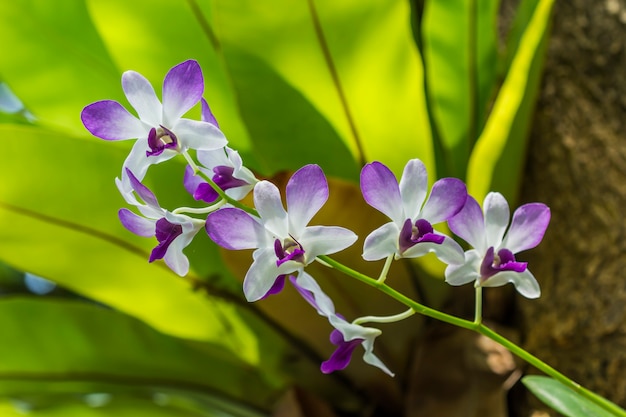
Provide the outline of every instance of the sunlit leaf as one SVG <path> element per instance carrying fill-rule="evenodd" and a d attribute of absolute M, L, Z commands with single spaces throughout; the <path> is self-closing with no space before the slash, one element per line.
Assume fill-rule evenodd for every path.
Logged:
<path fill-rule="evenodd" d="M 79 132 L 84 131 L 79 118 L 80 110 L 87 104 L 101 98 L 118 99 L 122 97 L 120 86 L 120 75 L 93 27 L 83 1 L 67 0 L 44 2 L 33 0 L 0 3 L 0 36 L 3 46 L 3 57 L 0 61 L 0 73 L 23 103 L 41 122 Z"/>
<path fill-rule="evenodd" d="M 428 166 L 432 166 L 432 148 L 429 125 L 424 102 L 421 61 L 411 36 L 409 5 L 401 1 L 332 1 L 300 2 L 282 1 L 269 3 L 250 1 L 217 1 L 213 13 L 216 31 L 222 45 L 228 69 L 241 100 L 243 117 L 247 122 L 258 156 L 272 162 L 274 171 L 281 169 L 295 169 L 305 162 L 318 162 L 330 175 L 356 179 L 355 161 L 378 159 L 390 165 L 396 172 L 400 172 L 408 156 L 421 158 Z"/>
<path fill-rule="evenodd" d="M 423 38 L 429 100 L 443 148 L 445 165 L 442 174 L 465 178 L 465 169 L 472 147 L 482 128 L 490 99 L 494 88 L 497 62 L 497 22 L 499 1 L 493 0 L 476 1 L 472 0 L 438 1 L 426 1 L 421 29 Z"/>
<path fill-rule="evenodd" d="M 567 387 L 558 381 L 549 377 L 539 376 L 525 376 L 522 381 L 526 387 L 544 403 L 563 415 L 567 417 L 587 417 L 591 416 L 598 417 L 615 417 L 615 414 L 608 411 Z"/>
<path fill-rule="evenodd" d="M 113 398 L 124 387 L 156 392 L 160 389 L 187 392 L 192 395 L 221 397 L 225 400 L 255 408 L 268 408 L 279 386 L 264 378 L 263 374 L 239 359 L 236 353 L 214 344 L 187 341 L 162 334 L 139 321 L 117 312 L 84 302 L 50 299 L 13 298 L 0 301 L 0 354 L 3 359 L 0 365 L 0 394 L 17 398 L 44 392 L 113 392 Z M 53 406 L 49 415 L 56 415 Z"/>
<path fill-rule="evenodd" d="M 523 153 L 519 152 L 524 146 L 518 142 L 527 139 L 518 135 L 512 135 L 518 113 L 522 107 L 528 94 L 534 94 L 531 83 L 533 75 L 533 64 L 537 55 L 542 52 L 541 43 L 548 29 L 554 0 L 540 1 L 526 30 L 506 78 L 499 92 L 486 125 L 472 152 L 469 162 L 467 176 L 468 192 L 474 196 L 478 201 L 482 201 L 484 197 L 491 188 L 496 166 L 507 148 L 507 142 L 516 139 L 518 143 L 509 145 L 516 149 L 519 153 L 510 153 L 512 157 L 518 161 L 522 160 Z M 504 175 L 507 179 L 513 178 L 519 164 L 507 168 L 506 172 L 498 172 L 498 175 Z"/>

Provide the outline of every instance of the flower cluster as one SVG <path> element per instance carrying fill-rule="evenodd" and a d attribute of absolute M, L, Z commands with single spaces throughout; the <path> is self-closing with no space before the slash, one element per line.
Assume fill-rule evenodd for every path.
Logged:
<path fill-rule="evenodd" d="M 337 348 L 321 368 L 326 373 L 346 368 L 356 347 L 363 346 L 365 362 L 394 375 L 374 353 L 374 341 L 383 331 L 363 325 L 365 318 L 349 321 L 336 311 L 333 303 L 306 269 L 316 259 L 329 267 L 325 257 L 348 248 L 357 241 L 357 234 L 341 226 L 308 225 L 328 199 L 330 189 L 323 171 L 318 165 L 306 165 L 294 173 L 286 185 L 284 207 L 280 189 L 268 180 L 259 181 L 237 152 L 227 146 L 227 141 L 202 94 L 204 90 L 203 76 L 198 63 L 190 60 L 173 67 L 164 79 L 161 103 L 149 82 L 133 70 L 122 75 L 122 87 L 137 116 L 132 115 L 119 103 L 107 99 L 84 107 L 81 117 L 85 126 L 93 135 L 106 140 L 137 139 L 115 182 L 125 200 L 138 214 L 124 207 L 118 212 L 122 225 L 137 235 L 156 238 L 157 244 L 150 254 L 149 263 L 161 258 L 176 273 L 182 276 L 189 272 L 189 262 L 183 251 L 199 231 L 204 230 L 217 245 L 230 250 L 254 249 L 251 265 L 244 278 L 243 293 L 248 301 L 254 302 L 280 292 L 287 282 L 334 328 L 329 339 Z M 406 165 L 399 181 L 389 168 L 379 162 L 368 163 L 361 171 L 360 187 L 365 202 L 391 219 L 365 237 L 362 257 L 368 261 L 386 260 L 379 282 L 384 282 L 390 262 L 403 258 L 416 258 L 431 252 L 446 265 L 445 280 L 453 286 L 473 282 L 476 287 L 499 286 L 511 282 L 524 297 L 535 298 L 540 295 L 539 285 L 524 263 L 515 258 L 516 253 L 535 247 L 541 240 L 550 220 L 549 208 L 539 203 L 526 204 L 516 210 L 509 227 L 509 207 L 502 194 L 490 193 L 481 207 L 467 192 L 465 184 L 456 178 L 440 178 L 430 188 L 425 164 L 413 158 Z M 166 161 L 179 154 L 188 162 L 185 172 L 181 172 L 181 185 L 198 201 L 207 204 L 201 208 L 162 208 L 153 192 L 142 183 L 151 165 Z M 466 252 L 454 238 L 434 228 L 443 223 L 471 247 Z M 198 103 L 201 107 L 201 121 L 182 117 Z M 245 206 L 239 202 L 252 191 L 254 207 Z"/>

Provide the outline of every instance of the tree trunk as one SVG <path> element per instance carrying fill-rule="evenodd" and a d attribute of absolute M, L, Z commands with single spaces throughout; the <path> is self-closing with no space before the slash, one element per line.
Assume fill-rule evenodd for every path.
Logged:
<path fill-rule="evenodd" d="M 581 384 L 626 407 L 626 265 L 626 105 L 626 0 L 560 0 L 555 4 L 553 30 L 549 46 L 543 83 L 531 137 L 526 174 L 521 202 L 542 201 L 552 208 L 552 220 L 541 246 L 524 256 L 543 289 L 540 300 L 522 300 L 519 304 L 524 324 L 525 345 L 527 349 Z"/>

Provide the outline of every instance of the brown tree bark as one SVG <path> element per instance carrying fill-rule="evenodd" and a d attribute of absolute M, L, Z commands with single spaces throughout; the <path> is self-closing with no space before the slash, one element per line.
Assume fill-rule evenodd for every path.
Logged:
<path fill-rule="evenodd" d="M 543 288 L 540 300 L 519 302 L 526 348 L 578 382 L 626 407 L 626 219 L 626 27 L 626 0 L 558 0 L 555 5 L 553 29 L 548 52 L 543 82 L 532 132 L 521 202 L 542 201 L 552 208 L 552 220 L 542 245 L 524 257 Z"/>

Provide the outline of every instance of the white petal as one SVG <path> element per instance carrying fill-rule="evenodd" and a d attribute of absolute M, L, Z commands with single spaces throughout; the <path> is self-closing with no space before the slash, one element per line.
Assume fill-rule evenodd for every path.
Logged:
<path fill-rule="evenodd" d="M 335 253 L 345 249 L 353 244 L 357 239 L 357 235 L 351 231 L 342 227 L 326 226 L 312 226 L 306 228 L 301 236 L 299 241 L 302 245 L 305 251 L 305 255 L 308 263 L 312 262 L 318 255 L 326 255 Z"/>
<path fill-rule="evenodd" d="M 478 280 L 480 276 L 479 272 L 482 256 L 475 250 L 470 250 L 465 253 L 465 263 L 458 265 L 449 264 L 445 271 L 445 281 L 451 285 L 457 286 L 466 284 Z"/>
<path fill-rule="evenodd" d="M 179 119 L 171 129 L 180 141 L 181 150 L 191 149 L 208 151 L 223 148 L 228 142 L 223 133 L 216 127 L 210 123 L 187 119 Z"/>
<path fill-rule="evenodd" d="M 485 198 L 483 206 L 484 214 L 486 243 L 488 247 L 492 246 L 497 248 L 501 243 L 505 232 L 509 223 L 510 213 L 508 204 L 505 198 L 500 193 L 490 192 Z"/>
<path fill-rule="evenodd" d="M 369 262 L 386 258 L 390 255 L 396 253 L 398 249 L 399 230 L 395 223 L 389 222 L 370 233 L 365 239 L 362 257 Z"/>
<path fill-rule="evenodd" d="M 158 127 L 162 122 L 161 116 L 162 112 L 162 107 L 152 86 L 147 79 L 140 74 L 134 71 L 125 71 L 122 76 L 122 87 L 129 102 L 137 112 L 140 119 L 146 123 L 153 127 Z"/>
<path fill-rule="evenodd" d="M 425 165 L 418 159 L 412 159 L 406 164 L 399 184 L 405 215 L 409 218 L 414 219 L 420 211 L 426 197 L 428 186 L 428 179 Z"/>
<path fill-rule="evenodd" d="M 528 269 L 520 273 L 512 271 L 506 271 L 500 272 L 489 278 L 482 283 L 482 286 L 489 287 L 493 287 L 502 286 L 510 282 L 513 283 L 517 291 L 526 298 L 533 299 L 538 298 L 541 293 L 539 285 L 532 273 Z"/>
<path fill-rule="evenodd" d="M 464 254 L 463 250 L 458 243 L 457 243 L 451 238 L 446 236 L 443 242 L 440 244 L 429 242 L 419 242 L 402 253 L 402 258 L 413 258 L 420 257 L 429 253 L 434 253 L 439 260 L 447 264 L 462 264 L 464 261 Z"/>
<path fill-rule="evenodd" d="M 254 201 L 255 207 L 259 214 L 266 229 L 275 235 L 276 238 L 283 239 L 289 236 L 288 219 L 287 213 L 283 207 L 279 190 L 275 185 L 268 181 L 261 181 L 254 187 Z"/>

